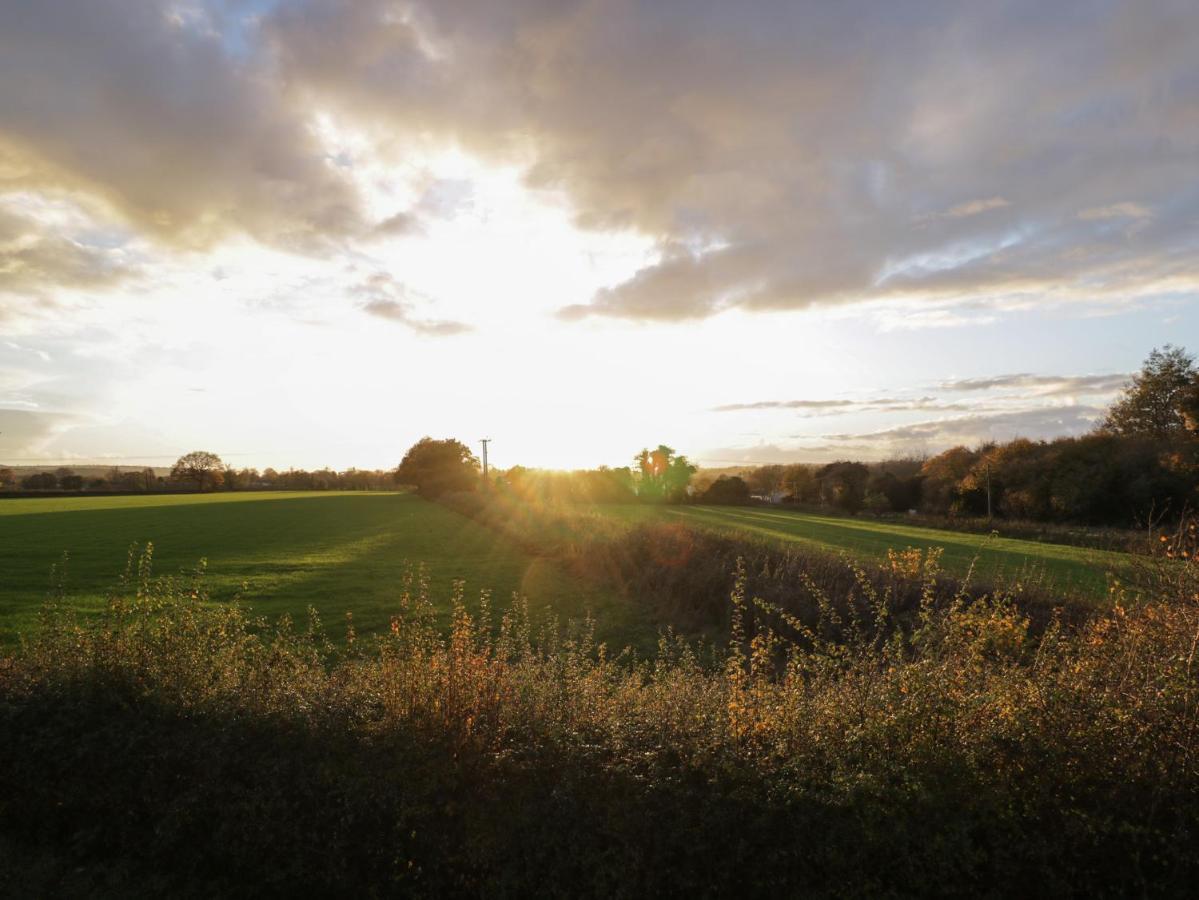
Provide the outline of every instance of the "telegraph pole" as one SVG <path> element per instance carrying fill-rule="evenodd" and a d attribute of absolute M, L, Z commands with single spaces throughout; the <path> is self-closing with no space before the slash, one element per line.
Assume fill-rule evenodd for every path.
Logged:
<path fill-rule="evenodd" d="M 483 483 L 484 490 L 487 490 L 489 486 L 488 467 L 488 443 L 492 440 L 490 438 L 486 439 L 479 439 L 482 446 Z"/>

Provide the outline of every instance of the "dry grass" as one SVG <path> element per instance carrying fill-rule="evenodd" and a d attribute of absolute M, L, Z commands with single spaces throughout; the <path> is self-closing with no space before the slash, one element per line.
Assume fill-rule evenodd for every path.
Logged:
<path fill-rule="evenodd" d="M 812 604 L 803 617 L 748 592 L 744 565 L 734 581 L 727 648 L 701 650 L 665 633 L 656 658 L 638 662 L 595 645 L 589 626 L 536 625 L 520 607 L 471 617 L 458 596 L 450 632 L 437 629 L 427 583 L 413 573 L 387 635 L 333 647 L 315 620 L 305 624 L 252 622 L 237 608 L 205 605 L 203 579 L 158 578 L 136 560 L 101 625 L 85 628 L 50 607 L 37 634 L 0 668 L 0 827 L 21 860 L 55 859 L 55 865 L 10 866 L 6 889 L 54 893 L 66 875 L 80 892 L 519 894 L 767 893 L 902 894 L 1186 893 L 1199 873 L 1193 849 L 1199 820 L 1199 680 L 1194 667 L 1199 628 L 1198 566 L 1163 563 L 1171 593 L 1136 602 L 1116 586 L 1112 610 L 1074 626 L 1049 622 L 1037 635 L 1012 601 L 942 595 L 934 554 L 896 554 L 889 587 L 851 569 L 859 602 L 846 603 L 809 578 Z M 899 585 L 918 594 L 915 609 L 901 610 Z"/>

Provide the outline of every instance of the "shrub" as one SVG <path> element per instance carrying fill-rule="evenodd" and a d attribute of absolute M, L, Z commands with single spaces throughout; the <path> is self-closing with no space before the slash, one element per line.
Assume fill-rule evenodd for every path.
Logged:
<path fill-rule="evenodd" d="M 419 570 L 402 583 L 392 629 L 368 647 L 349 630 L 345 649 L 334 649 L 314 615 L 300 628 L 286 619 L 271 627 L 234 605 L 209 605 L 201 578 L 155 578 L 147 555 L 135 562 L 96 628 L 77 626 L 61 600 L 46 609 L 40 630 L 0 666 L 0 828 L 14 861 L 52 859 L 55 865 L 9 867 L 0 886 L 23 895 L 57 893 L 67 877 L 80 893 L 526 894 L 621 895 L 712 893 L 922 894 L 1185 894 L 1199 874 L 1193 849 L 1199 818 L 1195 653 L 1199 605 L 1181 594 L 1137 604 L 1117 589 L 1113 610 L 1073 627 L 1053 623 L 1037 637 L 1011 602 L 960 595 L 938 601 L 936 557 L 907 551 L 888 561 L 894 578 L 923 585 L 908 628 L 895 628 L 896 595 L 859 584 L 867 615 L 813 585 L 814 618 L 805 621 L 748 592 L 745 565 L 733 581 L 728 648 L 702 651 L 664 632 L 656 659 L 639 662 L 595 646 L 588 626 L 539 627 L 521 606 L 471 619 L 457 595 L 449 634 L 434 629 L 432 600 Z"/>

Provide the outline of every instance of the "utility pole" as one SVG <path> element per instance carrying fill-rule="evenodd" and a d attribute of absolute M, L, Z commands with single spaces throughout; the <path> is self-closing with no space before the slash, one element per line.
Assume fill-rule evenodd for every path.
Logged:
<path fill-rule="evenodd" d="M 489 438 L 485 439 L 479 439 L 482 446 L 483 484 L 484 490 L 489 489 L 488 464 L 488 443 L 492 440 Z"/>
<path fill-rule="evenodd" d="M 989 462 L 985 463 L 986 487 L 987 513 L 987 521 L 989 525 L 992 521 L 992 500 L 991 477 L 991 467 Z"/>

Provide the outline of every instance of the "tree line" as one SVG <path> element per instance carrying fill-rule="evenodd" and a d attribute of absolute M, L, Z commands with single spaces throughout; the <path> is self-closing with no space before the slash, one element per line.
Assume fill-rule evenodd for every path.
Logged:
<path fill-rule="evenodd" d="M 652 450 L 643 449 L 633 457 L 633 465 L 613 468 L 605 466 L 590 470 L 565 471 L 534 469 L 518 465 L 495 473 L 491 481 L 483 483 L 479 461 L 468 446 L 456 440 L 425 437 L 409 449 L 394 473 L 397 484 L 411 486 L 425 498 L 434 499 L 448 493 L 468 492 L 483 488 L 509 493 L 528 502 L 555 503 L 578 502 L 616 503 L 643 500 L 663 502 L 681 502 L 687 499 L 689 484 L 697 469 L 685 456 L 662 443 Z"/>
<path fill-rule="evenodd" d="M 1092 433 L 1046 441 L 1021 439 L 972 447 L 956 446 L 928 459 L 896 459 L 875 463 L 841 460 L 825 464 L 768 465 L 712 478 L 667 444 L 635 453 L 631 465 L 564 472 L 514 466 L 483 482 L 478 458 L 461 441 L 426 437 L 411 447 L 395 470 L 261 470 L 227 466 L 215 452 L 197 451 L 182 456 L 165 476 L 152 469 L 110 471 L 106 476 L 85 477 L 68 468 L 34 473 L 18 480 L 12 469 L 0 467 L 0 489 L 42 491 L 376 490 L 408 485 L 427 498 L 485 488 L 509 493 L 528 502 L 552 503 L 691 502 L 715 504 L 786 503 L 855 512 L 920 512 L 943 516 L 1002 518 L 1128 526 L 1157 515 L 1175 516 L 1199 504 L 1199 367 L 1184 349 L 1168 345 L 1154 350 Z"/>
<path fill-rule="evenodd" d="M 351 468 L 340 472 L 326 468 L 312 471 L 295 468 L 279 471 L 269 467 L 264 469 L 227 467 L 216 454 L 199 451 L 182 456 L 166 475 L 152 468 L 127 469 L 115 467 L 101 473 L 83 474 L 66 467 L 20 475 L 10 467 L 0 467 L 0 491 L 118 493 L 272 490 L 389 490 L 394 488 L 394 470 L 370 470 Z"/>
<path fill-rule="evenodd" d="M 709 504 L 786 503 L 856 513 L 923 513 L 940 516 L 1001 518 L 1100 525 L 1130 526 L 1158 516 L 1175 517 L 1199 504 L 1199 368 L 1185 349 L 1169 346 L 1154 350 L 1092 433 L 1043 442 L 1023 438 L 973 447 L 957 446 L 927 459 L 896 459 L 872 463 L 844 459 L 821 465 L 799 464 L 761 466 L 734 474 L 699 473 L 687 458 L 666 445 L 637 453 L 631 466 L 562 472 L 513 467 L 497 474 L 489 486 L 482 483 L 477 460 L 466 445 L 456 441 L 425 438 L 410 450 L 396 471 L 396 479 L 428 497 L 489 487 L 528 502 L 549 503 L 693 502 Z"/>
<path fill-rule="evenodd" d="M 838 508 L 844 511 L 905 512 L 913 510 L 936 515 L 1020 519 L 1100 525 L 1133 525 L 1155 516 L 1174 517 L 1199 504 L 1199 368 L 1185 349 L 1168 346 L 1154 350 L 1097 427 L 1087 435 L 1037 441 L 1021 438 L 974 447 L 956 446 L 926 460 L 905 459 L 869 464 L 844 460 L 823 466 L 799 465 L 757 467 L 736 478 L 744 484 L 739 494 L 794 503 Z"/>

